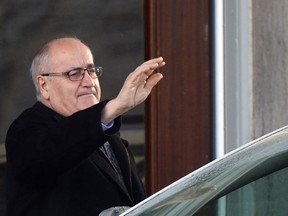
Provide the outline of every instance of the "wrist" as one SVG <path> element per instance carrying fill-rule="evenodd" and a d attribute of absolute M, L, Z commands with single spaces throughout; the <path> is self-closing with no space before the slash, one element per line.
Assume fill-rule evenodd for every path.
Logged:
<path fill-rule="evenodd" d="M 121 105 L 117 99 L 117 98 L 110 100 L 104 107 L 102 111 L 101 120 L 101 121 L 103 124 L 107 124 L 112 121 L 116 118 L 118 117 L 132 108 L 128 108 L 127 106 Z"/>

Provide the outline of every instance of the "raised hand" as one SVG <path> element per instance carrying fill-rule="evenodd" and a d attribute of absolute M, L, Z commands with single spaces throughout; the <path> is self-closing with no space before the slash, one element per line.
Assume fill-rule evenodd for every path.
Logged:
<path fill-rule="evenodd" d="M 162 56 L 145 62 L 139 66 L 131 73 L 130 73 L 117 97 L 121 106 L 125 107 L 129 109 L 134 107 L 138 105 L 144 101 L 149 95 L 153 87 L 162 79 L 163 75 L 159 72 L 153 73 L 156 69 L 165 65 Z"/>
<path fill-rule="evenodd" d="M 124 83 L 124 84 L 116 98 L 108 102 L 102 113 L 102 122 L 107 123 L 115 118 L 120 115 L 124 113 L 143 102 L 149 95 L 154 86 L 164 77 L 160 72 L 155 72 L 155 70 L 165 65 L 165 63 L 162 57 L 158 57 L 147 61 L 137 67 L 134 71 L 129 74 Z"/>

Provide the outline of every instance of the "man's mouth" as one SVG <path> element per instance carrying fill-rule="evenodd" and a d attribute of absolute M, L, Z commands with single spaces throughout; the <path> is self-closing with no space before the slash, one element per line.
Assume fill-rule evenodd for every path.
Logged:
<path fill-rule="evenodd" d="M 91 93 L 85 93 L 87 94 L 82 94 L 78 96 L 80 97 L 96 97 L 95 94 Z"/>
<path fill-rule="evenodd" d="M 96 92 L 82 92 L 84 93 L 80 93 L 78 96 L 78 97 L 85 96 L 92 96 L 96 97 Z"/>

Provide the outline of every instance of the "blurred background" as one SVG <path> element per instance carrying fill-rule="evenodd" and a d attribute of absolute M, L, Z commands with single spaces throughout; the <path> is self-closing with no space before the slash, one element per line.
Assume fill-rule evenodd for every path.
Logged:
<path fill-rule="evenodd" d="M 16 117 L 25 109 L 33 105 L 36 101 L 34 87 L 30 77 L 29 70 L 32 59 L 36 51 L 46 42 L 57 37 L 74 36 L 80 39 L 90 47 L 94 55 L 95 65 L 103 67 L 104 72 L 100 79 L 102 90 L 102 99 L 115 97 L 120 89 L 127 75 L 144 61 L 143 4 L 142 0 L 128 0 L 124 1 L 108 0 L 83 0 L 79 1 L 69 0 L 17 0 L 13 1 L 3 0 L 0 5 L 0 118 L 0 215 L 4 215 L 5 208 L 4 197 L 5 152 L 4 147 L 6 133 L 9 126 Z M 128 139 L 131 145 L 143 177 L 144 133 L 144 115 L 144 104 L 127 113 L 123 118 L 122 137 Z"/>

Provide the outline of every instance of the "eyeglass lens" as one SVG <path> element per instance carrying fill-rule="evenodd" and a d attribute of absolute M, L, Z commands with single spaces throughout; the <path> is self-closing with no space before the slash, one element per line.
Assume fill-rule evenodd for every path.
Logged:
<path fill-rule="evenodd" d="M 79 69 L 81 68 L 73 70 L 68 73 L 67 76 L 68 76 L 70 80 L 82 80 L 84 76 L 85 72 L 86 71 L 87 71 L 90 77 L 95 79 L 96 78 L 101 76 L 102 74 L 102 67 L 94 67 L 96 68 L 92 67 L 94 68 Z"/>

